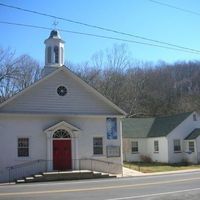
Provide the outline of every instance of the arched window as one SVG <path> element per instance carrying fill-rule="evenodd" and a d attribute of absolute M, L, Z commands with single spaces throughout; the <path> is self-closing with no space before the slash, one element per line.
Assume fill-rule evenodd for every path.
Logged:
<path fill-rule="evenodd" d="M 53 136 L 53 138 L 70 138 L 70 136 L 69 132 L 64 129 L 60 129 L 56 131 L 55 132 Z"/>
<path fill-rule="evenodd" d="M 55 63 L 59 63 L 59 50 L 58 46 L 55 46 L 54 49 L 54 54 L 55 58 L 53 59 L 55 59 Z"/>
<path fill-rule="evenodd" d="M 51 47 L 48 47 L 47 51 L 47 55 L 48 63 L 51 63 Z"/>

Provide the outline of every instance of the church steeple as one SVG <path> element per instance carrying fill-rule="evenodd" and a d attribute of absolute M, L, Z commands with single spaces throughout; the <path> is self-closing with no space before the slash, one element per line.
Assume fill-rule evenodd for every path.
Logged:
<path fill-rule="evenodd" d="M 61 38 L 58 31 L 56 30 L 52 30 L 50 34 L 49 38 L 44 41 L 45 45 L 45 66 L 43 72 L 43 76 L 44 76 L 52 72 L 58 68 L 64 65 L 64 43 L 65 43 Z"/>

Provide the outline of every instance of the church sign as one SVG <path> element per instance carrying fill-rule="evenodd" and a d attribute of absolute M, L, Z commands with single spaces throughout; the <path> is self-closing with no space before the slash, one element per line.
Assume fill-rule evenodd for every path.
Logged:
<path fill-rule="evenodd" d="M 120 157 L 120 146 L 107 146 L 107 157 Z"/>

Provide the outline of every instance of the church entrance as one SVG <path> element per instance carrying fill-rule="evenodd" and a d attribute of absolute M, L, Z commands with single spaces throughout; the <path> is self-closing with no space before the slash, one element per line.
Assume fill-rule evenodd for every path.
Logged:
<path fill-rule="evenodd" d="M 69 132 L 64 129 L 60 129 L 56 131 L 53 136 L 53 170 L 57 170 L 62 171 L 71 170 L 72 168 L 72 160 L 71 143 L 71 138 Z"/>
<path fill-rule="evenodd" d="M 56 170 L 62 171 L 71 170 L 72 168 L 71 150 L 71 140 L 53 140 L 53 169 Z"/>

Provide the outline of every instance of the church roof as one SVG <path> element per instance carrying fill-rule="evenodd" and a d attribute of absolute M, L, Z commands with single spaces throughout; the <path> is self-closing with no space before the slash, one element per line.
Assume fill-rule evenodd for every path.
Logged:
<path fill-rule="evenodd" d="M 7 100 L 1 104 L 0 105 L 0 113 L 4 113 L 6 109 L 6 105 L 10 105 L 11 102 L 16 102 L 17 99 L 19 104 L 19 102 L 18 98 L 23 95 L 27 93 L 31 89 L 36 87 L 43 83 L 46 80 L 48 80 L 52 78 L 62 71 L 63 75 L 66 73 L 67 74 L 72 77 L 73 77 L 73 79 L 77 81 L 77 83 L 81 85 L 92 94 L 93 93 L 97 98 L 98 99 L 105 103 L 109 108 L 111 108 L 116 111 L 113 114 L 115 113 L 115 115 L 120 115 L 122 116 L 127 114 L 121 109 L 105 97 L 96 90 L 90 86 L 70 70 L 67 67 L 63 66 L 64 67 L 59 67 L 58 69 L 41 79 L 30 86 L 21 91 Z M 12 109 L 10 109 L 9 112 L 12 113 Z M 21 102 L 20 103 L 21 105 Z"/>
<path fill-rule="evenodd" d="M 43 42 L 46 43 L 48 41 L 53 39 L 56 40 L 60 41 L 61 43 L 65 43 L 64 40 L 62 40 L 58 30 L 52 30 L 50 33 L 49 37 Z"/>
<path fill-rule="evenodd" d="M 56 30 L 52 30 L 50 34 L 49 38 L 59 38 L 60 39 L 61 38 L 59 32 Z"/>

